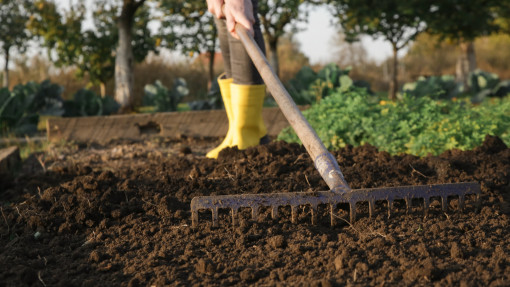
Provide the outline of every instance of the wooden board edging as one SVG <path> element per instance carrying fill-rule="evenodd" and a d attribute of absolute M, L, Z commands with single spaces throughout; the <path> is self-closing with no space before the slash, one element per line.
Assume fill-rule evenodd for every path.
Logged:
<path fill-rule="evenodd" d="M 114 140 L 141 140 L 153 137 L 176 137 L 180 135 L 203 137 L 224 137 L 228 130 L 228 120 L 224 110 L 209 110 L 207 111 L 169 112 L 161 113 L 102 116 L 67 118 L 50 118 L 47 122 L 47 139 L 52 142 L 69 141 L 105 144 Z M 267 128 L 269 136 L 276 136 L 281 130 L 290 125 L 278 107 L 263 108 L 263 118 Z M 301 111 L 307 107 L 300 107 Z"/>

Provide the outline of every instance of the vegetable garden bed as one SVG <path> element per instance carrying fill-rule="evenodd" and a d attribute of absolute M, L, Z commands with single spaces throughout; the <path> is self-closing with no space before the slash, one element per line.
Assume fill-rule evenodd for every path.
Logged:
<path fill-rule="evenodd" d="M 7 286 L 92 286 L 239 285 L 303 285 L 324 286 L 365 285 L 378 286 L 503 286 L 510 282 L 510 150 L 499 138 L 487 136 L 482 145 L 470 151 L 451 150 L 437 156 L 418 157 L 410 155 L 392 156 L 369 145 L 354 148 L 348 145 L 334 153 L 352 188 L 428 184 L 468 181 L 480 182 L 483 194 L 481 211 L 477 213 L 469 201 L 465 212 L 455 212 L 456 200 L 451 200 L 448 213 L 442 213 L 439 201 L 433 201 L 429 216 L 424 218 L 418 206 L 406 215 L 404 205 L 397 203 L 397 212 L 389 219 L 384 206 L 378 208 L 374 219 L 362 216 L 353 225 L 339 219 L 337 225 L 329 227 L 329 218 L 323 217 L 316 226 L 310 225 L 308 208 L 299 209 L 298 225 L 290 223 L 290 210 L 282 210 L 280 220 L 272 220 L 268 210 L 255 222 L 243 211 L 239 226 L 231 227 L 228 213 L 220 214 L 220 227 L 212 228 L 205 212 L 197 228 L 192 228 L 189 207 L 192 196 L 215 194 L 290 192 L 327 189 L 302 146 L 279 142 L 242 151 L 229 149 L 221 153 L 217 161 L 202 156 L 220 140 L 207 138 L 149 139 L 143 142 L 113 142 L 107 145 L 71 145 L 50 147 L 45 153 L 34 154 L 25 161 L 20 174 L 14 179 L 2 181 L 0 231 L 0 283 Z M 339 211 L 338 216 L 345 216 L 347 212 Z"/>

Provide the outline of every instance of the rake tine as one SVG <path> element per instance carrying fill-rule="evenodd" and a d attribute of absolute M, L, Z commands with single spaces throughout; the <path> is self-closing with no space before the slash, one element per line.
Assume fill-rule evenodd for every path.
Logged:
<path fill-rule="evenodd" d="M 271 212 L 272 216 L 272 218 L 276 220 L 277 218 L 278 220 L 278 206 L 272 206 Z"/>
<path fill-rule="evenodd" d="M 350 205 L 350 222 L 353 223 L 355 222 L 356 218 L 356 202 L 351 202 L 349 203 Z"/>
<path fill-rule="evenodd" d="M 465 207 L 465 197 L 461 195 L 459 195 L 458 202 L 459 209 L 462 211 L 464 211 Z"/>
<path fill-rule="evenodd" d="M 293 206 L 295 205 L 291 206 L 291 221 L 292 223 L 296 223 L 297 221 L 297 206 Z"/>
<path fill-rule="evenodd" d="M 317 210 L 317 206 L 313 205 L 311 205 L 311 217 L 312 225 L 316 225 L 317 223 L 317 215 L 318 217 Z"/>
<path fill-rule="evenodd" d="M 392 211 L 393 207 L 393 200 L 389 200 L 388 198 L 388 218 L 392 217 L 391 216 Z"/>
<path fill-rule="evenodd" d="M 481 208 L 481 194 L 477 193 L 479 194 L 476 194 L 476 212 L 480 212 Z"/>
<path fill-rule="evenodd" d="M 258 219 L 259 210 L 259 206 L 257 205 L 255 206 L 253 206 L 252 209 L 252 219 L 255 221 L 259 220 Z"/>
<path fill-rule="evenodd" d="M 331 226 L 334 226 L 335 224 L 335 219 L 334 214 L 335 208 L 335 204 L 331 203 L 330 204 L 330 222 Z"/>
<path fill-rule="evenodd" d="M 236 208 L 232 208 L 231 212 L 232 218 L 232 223 L 233 227 L 235 227 L 237 220 L 236 221 L 238 214 L 238 209 Z"/>
<path fill-rule="evenodd" d="M 424 199 L 424 203 L 423 203 L 424 205 L 423 206 L 424 216 L 427 216 L 429 212 L 429 205 L 430 203 L 429 198 L 425 197 L 422 199 Z"/>
<path fill-rule="evenodd" d="M 213 208 L 211 209 L 212 213 L 212 225 L 213 227 L 217 227 L 218 225 L 218 208 Z"/>
<path fill-rule="evenodd" d="M 192 211 L 192 226 L 195 227 L 198 225 L 198 211 Z"/>
<path fill-rule="evenodd" d="M 409 197 L 405 197 L 406 207 L 406 213 L 409 214 L 411 213 L 412 203 L 410 198 Z"/>
<path fill-rule="evenodd" d="M 374 215 L 375 207 L 375 201 L 373 200 L 369 200 L 368 203 L 368 215 L 371 219 Z"/>
<path fill-rule="evenodd" d="M 445 212 L 447 211 L 447 200 L 448 200 L 447 196 L 441 196 L 441 201 L 442 211 Z"/>

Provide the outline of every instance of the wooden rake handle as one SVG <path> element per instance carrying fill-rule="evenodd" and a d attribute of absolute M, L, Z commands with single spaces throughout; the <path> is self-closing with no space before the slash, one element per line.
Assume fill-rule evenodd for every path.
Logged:
<path fill-rule="evenodd" d="M 316 133 L 305 118 L 271 67 L 263 53 L 255 41 L 252 35 L 248 33 L 245 27 L 237 23 L 235 27 L 236 32 L 270 92 L 276 101 L 282 112 L 296 133 L 314 162 L 315 166 L 331 190 L 335 192 L 346 192 L 350 191 L 349 186 L 345 180 L 336 160 L 328 151 Z"/>

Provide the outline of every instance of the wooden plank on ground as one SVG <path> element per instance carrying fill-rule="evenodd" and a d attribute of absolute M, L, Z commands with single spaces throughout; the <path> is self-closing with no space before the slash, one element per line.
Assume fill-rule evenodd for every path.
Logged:
<path fill-rule="evenodd" d="M 21 161 L 19 149 L 17 146 L 13 146 L 6 148 L 0 149 L 0 174 L 11 174 L 13 173 L 20 167 Z"/>
<path fill-rule="evenodd" d="M 114 140 L 140 140 L 152 137 L 175 137 L 181 135 L 211 137 L 224 137 L 228 130 L 228 120 L 224 110 L 211 110 L 207 111 L 172 112 L 162 113 L 106 116 L 71 118 L 52 118 L 47 121 L 47 132 L 48 140 L 53 142 L 62 141 L 69 141 L 104 144 Z M 270 136 L 275 136 L 285 127 L 290 126 L 278 107 L 263 109 L 263 118 Z"/>

